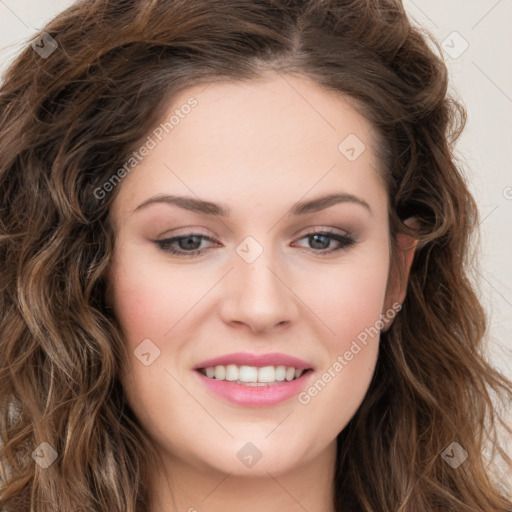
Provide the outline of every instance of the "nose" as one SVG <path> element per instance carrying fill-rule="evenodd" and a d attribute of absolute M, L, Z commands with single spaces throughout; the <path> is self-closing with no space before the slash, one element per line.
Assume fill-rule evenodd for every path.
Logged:
<path fill-rule="evenodd" d="M 267 332 L 277 327 L 286 327 L 295 321 L 298 316 L 298 299 L 293 290 L 293 283 L 289 282 L 291 279 L 269 249 L 265 249 L 256 260 L 249 263 L 235 253 L 233 259 L 233 269 L 226 278 L 225 284 L 226 288 L 221 309 L 221 315 L 224 322 L 233 326 L 243 326 L 254 334 Z"/>

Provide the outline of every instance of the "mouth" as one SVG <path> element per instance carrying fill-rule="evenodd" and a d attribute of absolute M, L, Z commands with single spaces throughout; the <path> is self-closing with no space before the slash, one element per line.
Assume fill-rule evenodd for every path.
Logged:
<path fill-rule="evenodd" d="M 267 366 L 256 366 L 229 364 L 225 365 L 210 366 L 196 369 L 200 374 L 209 379 L 219 381 L 226 381 L 245 386 L 258 387 L 265 387 L 278 385 L 283 383 L 290 382 L 300 379 L 304 375 L 312 371 L 312 368 L 297 368 L 293 366 L 286 366 L 282 365 L 276 366 L 271 365 Z"/>
<path fill-rule="evenodd" d="M 224 355 L 206 360 L 196 365 L 193 369 L 199 381 L 211 396 L 238 406 L 247 407 L 270 407 L 291 399 L 299 394 L 311 381 L 314 377 L 314 368 L 312 364 L 306 361 L 284 353 L 275 353 L 258 354 L 247 352 L 241 352 Z"/>

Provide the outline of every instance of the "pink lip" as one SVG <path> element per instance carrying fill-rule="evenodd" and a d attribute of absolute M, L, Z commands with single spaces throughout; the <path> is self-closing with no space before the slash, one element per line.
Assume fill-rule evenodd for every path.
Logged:
<path fill-rule="evenodd" d="M 239 366 L 243 365 L 260 367 L 269 366 L 281 366 L 292 367 L 303 370 L 312 369 L 312 365 L 301 359 L 281 353 L 253 354 L 246 352 L 239 352 L 225 355 L 203 361 L 194 367 L 195 370 L 203 368 L 213 367 L 221 365 L 235 364 Z"/>
<path fill-rule="evenodd" d="M 203 384 L 207 387 L 210 392 L 234 404 L 246 407 L 261 407 L 275 405 L 299 394 L 301 390 L 305 388 L 310 381 L 315 372 L 309 371 L 303 374 L 300 378 L 290 381 L 286 381 L 271 385 L 263 386 L 247 386 L 228 381 L 211 379 L 198 372 L 194 372 Z"/>

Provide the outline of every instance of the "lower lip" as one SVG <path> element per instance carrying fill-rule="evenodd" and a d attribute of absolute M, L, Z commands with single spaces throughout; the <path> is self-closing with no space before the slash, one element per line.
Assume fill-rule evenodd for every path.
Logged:
<path fill-rule="evenodd" d="M 248 386 L 229 381 L 212 379 L 205 376 L 198 371 L 195 372 L 203 384 L 214 394 L 232 403 L 246 407 L 262 407 L 275 405 L 291 398 L 299 394 L 311 377 L 313 371 L 309 370 L 300 377 L 291 381 L 285 381 L 267 386 Z"/>

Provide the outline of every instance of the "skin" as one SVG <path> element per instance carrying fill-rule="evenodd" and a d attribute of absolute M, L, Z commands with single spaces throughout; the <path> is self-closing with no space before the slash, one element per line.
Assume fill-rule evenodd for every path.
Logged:
<path fill-rule="evenodd" d="M 155 469 L 150 486 L 158 503 L 153 510 L 208 511 L 296 511 L 323 512 L 333 510 L 331 482 L 335 465 L 336 439 L 363 401 L 375 368 L 379 341 L 375 335 L 308 404 L 300 404 L 296 397 L 274 406 L 259 408 L 237 406 L 211 394 L 197 378 L 192 367 L 205 359 L 243 350 L 254 353 L 281 352 L 307 360 L 315 369 L 308 382 L 312 384 L 349 349 L 353 341 L 405 296 L 406 282 L 388 283 L 390 265 L 387 193 L 375 154 L 372 126 L 341 96 L 328 92 L 305 78 L 267 74 L 263 80 L 232 83 L 222 82 L 190 88 L 174 99 L 165 118 L 193 95 L 199 103 L 123 180 L 110 212 L 118 236 L 109 274 L 112 304 L 125 336 L 130 362 L 122 377 L 130 405 L 164 459 L 166 474 Z M 175 205 L 155 203 L 133 212 L 141 203 L 158 194 L 186 195 L 228 205 L 232 214 L 225 218 L 188 211 Z M 335 191 L 355 196 L 369 204 L 369 209 L 356 202 L 339 203 L 316 213 L 292 216 L 287 214 L 296 201 L 312 199 Z M 165 251 L 154 241 L 185 234 L 189 229 L 212 240 L 202 239 L 200 257 L 175 256 Z M 349 161 L 337 147 L 350 134 L 355 134 L 367 147 L 355 161 Z M 333 239 L 322 238 L 316 243 L 305 235 L 327 229 L 353 238 L 355 243 L 325 255 L 320 254 L 341 245 Z M 147 367 L 132 354 L 143 340 L 150 338 L 161 354 Z M 248 235 L 254 238 L 264 251 L 255 261 L 248 263 L 235 251 Z M 250 468 L 237 459 L 237 452 L 250 441 L 263 456 Z M 399 240 L 406 272 L 414 252 L 403 237 Z M 186 252 L 186 244 L 172 246 Z"/>

